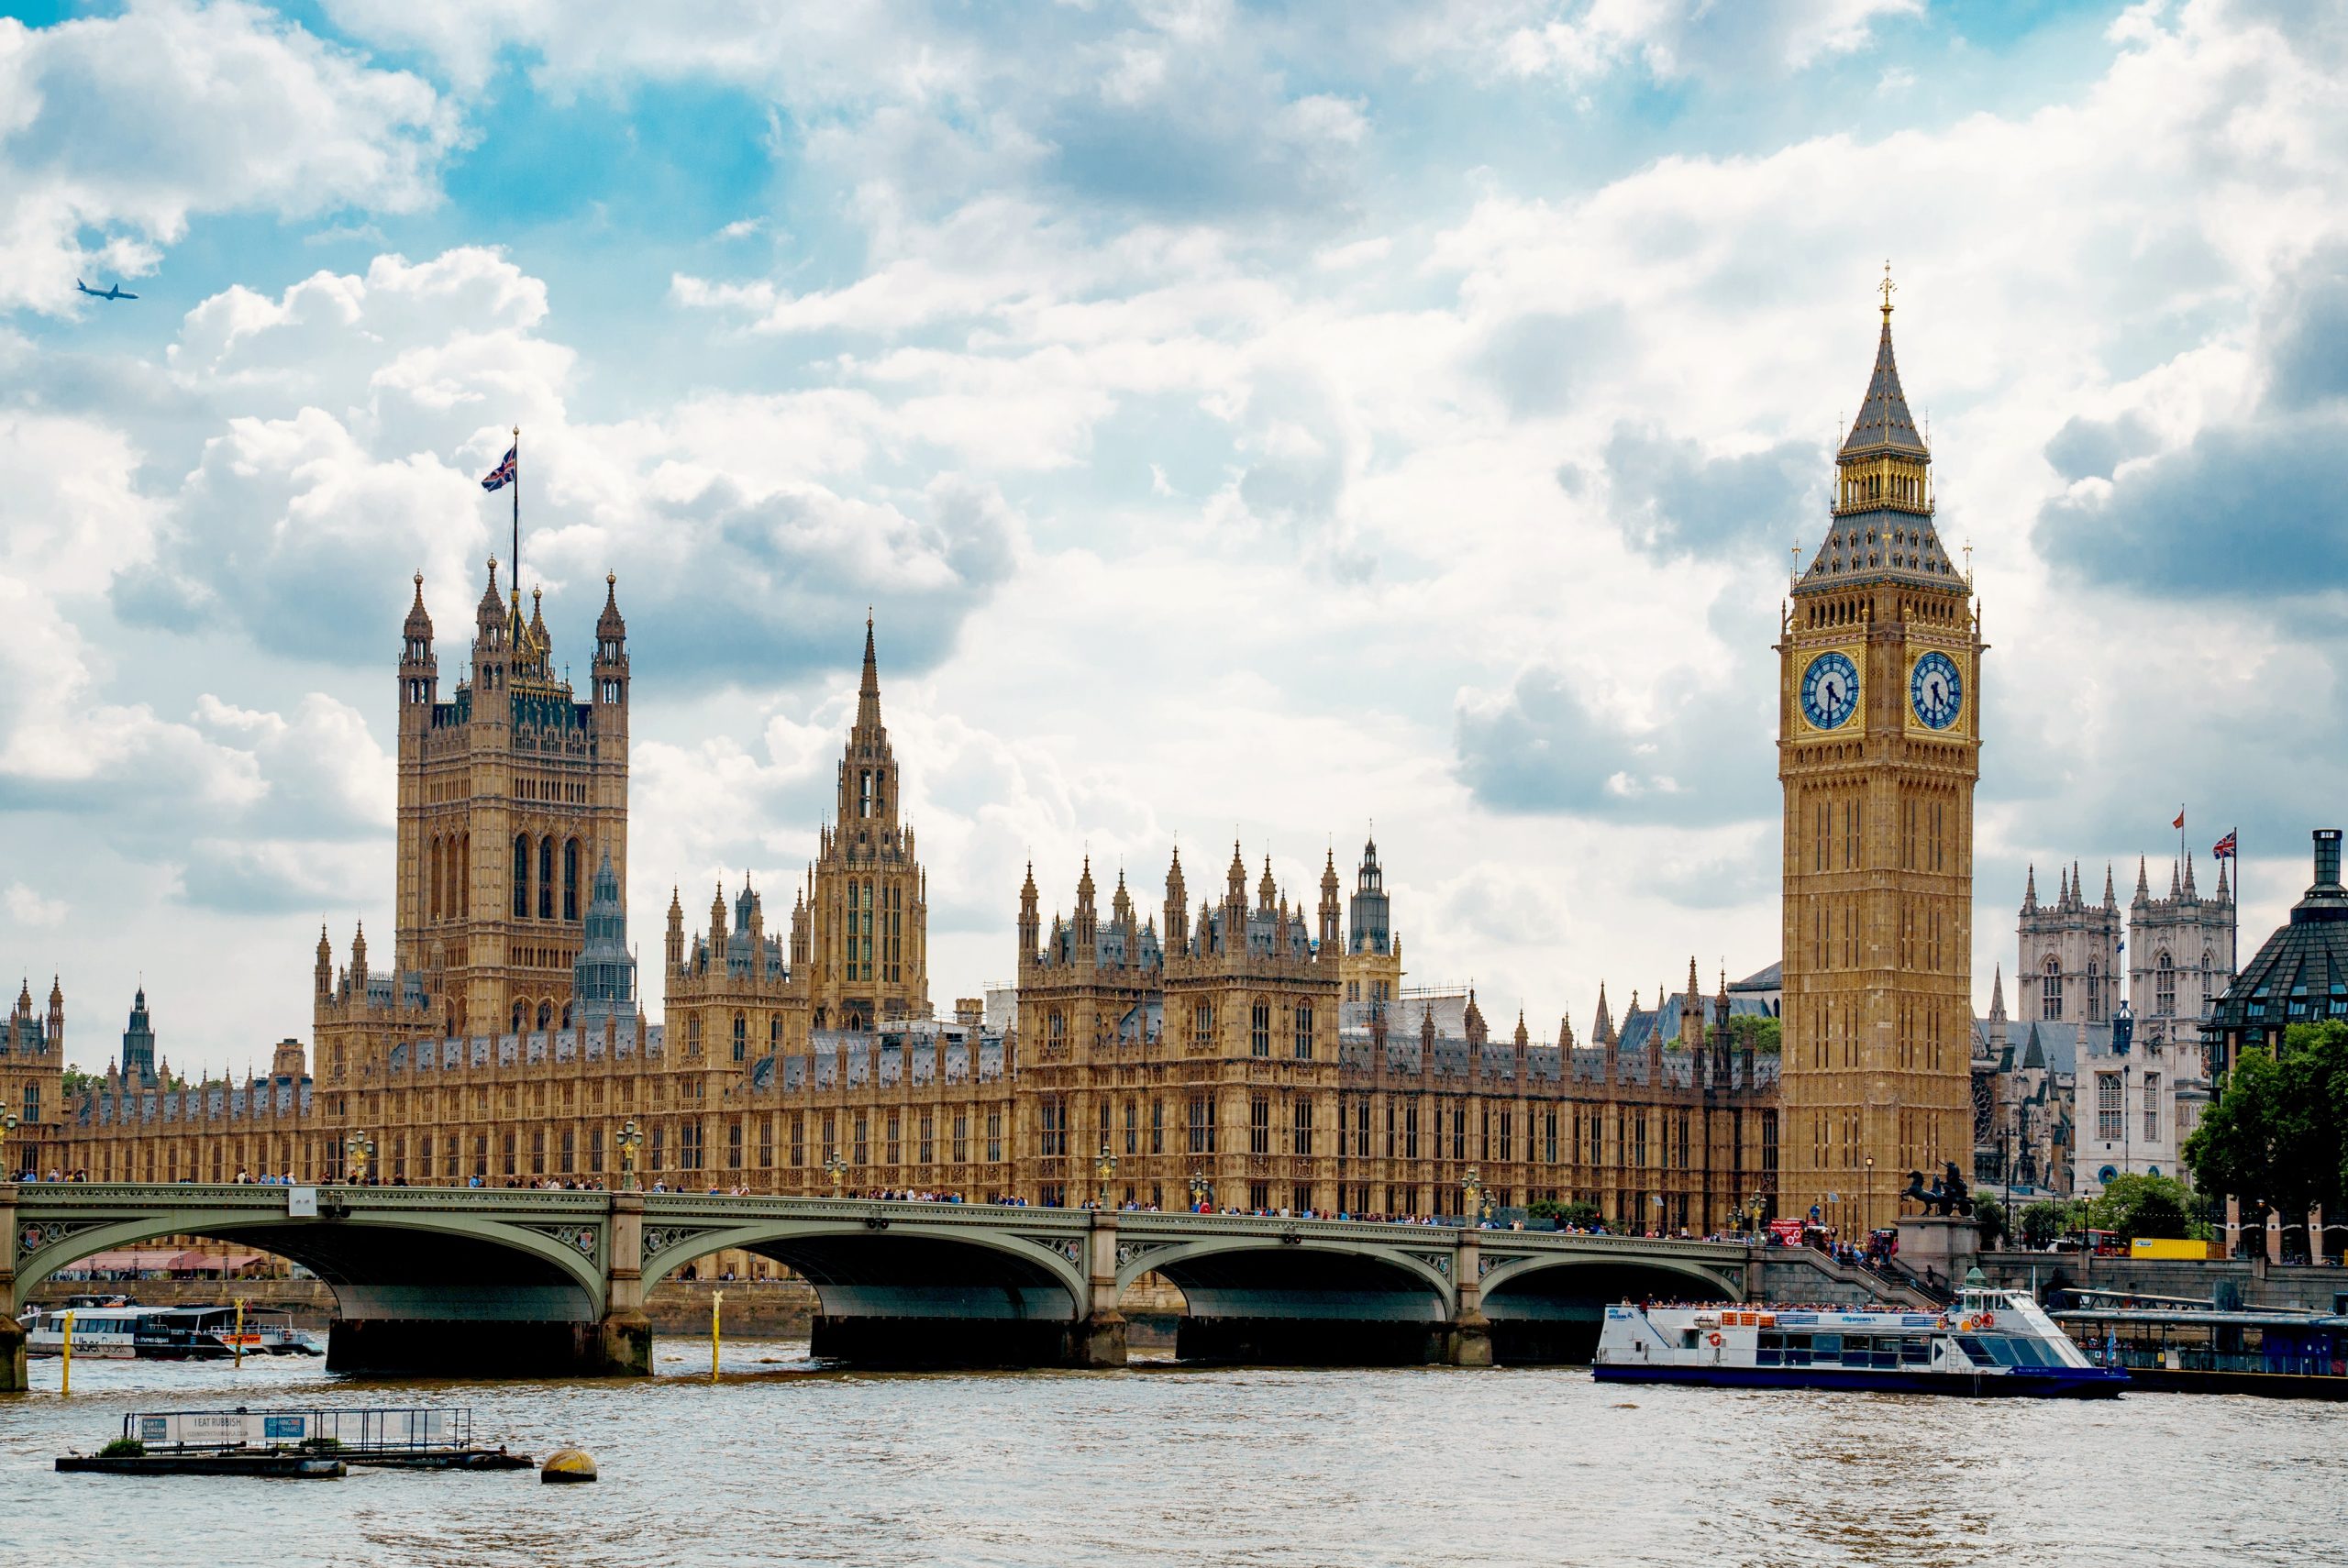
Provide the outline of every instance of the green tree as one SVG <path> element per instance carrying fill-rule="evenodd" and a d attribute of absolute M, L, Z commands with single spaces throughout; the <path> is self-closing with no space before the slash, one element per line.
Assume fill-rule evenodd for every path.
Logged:
<path fill-rule="evenodd" d="M 2092 1228 L 2115 1231 L 2121 1241 L 2132 1241 L 2139 1236 L 2185 1239 L 2188 1234 L 2188 1205 L 2193 1201 L 2191 1193 L 2178 1181 L 2163 1176 L 2121 1175 L 2106 1183 L 2100 1195 L 2089 1204 L 2088 1223 Z"/>
<path fill-rule="evenodd" d="M 1996 1199 L 1985 1196 L 1975 1198 L 1973 1216 L 1980 1230 L 1981 1242 L 1985 1248 L 1996 1249 L 2004 1238 L 2006 1222 L 2002 1205 Z"/>
<path fill-rule="evenodd" d="M 2278 1052 L 2245 1047 L 2228 1077 L 2217 1103 L 2207 1110 L 2182 1153 L 2199 1187 L 2210 1195 L 2232 1194 L 2253 1213 L 2270 1208 L 2280 1213 L 2287 1228 L 2303 1228 L 2305 1213 L 2315 1204 L 2338 1212 L 2348 1191 L 2348 1022 L 2331 1021 L 2288 1027 Z"/>
<path fill-rule="evenodd" d="M 1600 1216 L 1596 1205 L 1585 1200 L 1556 1201 L 1538 1198 L 1528 1205 L 1527 1213 L 1529 1218 L 1555 1220 L 1561 1227 L 1569 1225 L 1588 1228 L 1598 1223 Z"/>
<path fill-rule="evenodd" d="M 1757 1014 L 1733 1014 L 1727 1023 L 1733 1043 L 1741 1051 L 1749 1042 L 1757 1054 L 1776 1055 L 1781 1052 L 1782 1026 L 1778 1019 Z"/>

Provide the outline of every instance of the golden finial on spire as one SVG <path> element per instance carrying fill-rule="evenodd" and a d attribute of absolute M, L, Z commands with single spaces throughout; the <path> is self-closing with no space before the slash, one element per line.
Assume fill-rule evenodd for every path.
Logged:
<path fill-rule="evenodd" d="M 1892 280 L 1890 260 L 1887 259 L 1884 269 L 1884 277 L 1879 286 L 1882 296 L 1881 311 L 1888 327 L 1888 318 L 1893 309 L 1891 297 L 1897 287 Z"/>

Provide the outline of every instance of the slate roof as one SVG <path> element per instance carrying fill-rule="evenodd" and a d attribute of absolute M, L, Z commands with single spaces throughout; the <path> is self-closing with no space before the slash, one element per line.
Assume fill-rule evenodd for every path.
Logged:
<path fill-rule="evenodd" d="M 1844 458 L 1886 452 L 1929 459 L 1929 453 L 1905 400 L 1896 363 L 1888 311 L 1883 319 L 1877 352 L 1866 397 L 1838 455 Z"/>

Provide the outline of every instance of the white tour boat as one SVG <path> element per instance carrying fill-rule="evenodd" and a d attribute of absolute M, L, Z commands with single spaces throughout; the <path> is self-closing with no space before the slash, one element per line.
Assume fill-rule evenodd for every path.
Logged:
<path fill-rule="evenodd" d="M 2128 1386 L 2126 1373 L 2094 1365 L 2025 1292 L 1970 1288 L 1946 1311 L 1733 1305 L 1609 1306 L 1594 1360 L 1593 1374 L 1600 1381 L 1685 1384 L 1707 1386 L 1829 1388 L 2044 1397 L 2109 1397 Z"/>

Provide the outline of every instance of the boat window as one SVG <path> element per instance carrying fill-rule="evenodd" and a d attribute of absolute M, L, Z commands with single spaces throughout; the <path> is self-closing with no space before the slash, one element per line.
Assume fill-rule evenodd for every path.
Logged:
<path fill-rule="evenodd" d="M 1841 1361 L 1844 1336 L 1838 1334 L 1821 1333 L 1812 1336 L 1812 1358 L 1815 1363 L 1822 1364 L 1833 1364 Z"/>
<path fill-rule="evenodd" d="M 1700 1341 L 1699 1331 L 1691 1327 L 1682 1330 L 1679 1348 L 1688 1349 L 1699 1348 Z"/>
<path fill-rule="evenodd" d="M 1792 1333 L 1785 1336 L 1784 1364 L 1791 1366 L 1809 1365 L 1811 1362 L 1811 1335 Z"/>
<path fill-rule="evenodd" d="M 1757 1365 L 1782 1365 L 1784 1356 L 1785 1336 L 1781 1333 L 1765 1331 L 1757 1334 L 1756 1355 Z"/>
<path fill-rule="evenodd" d="M 1930 1358 L 1930 1341 L 1922 1337 L 1909 1337 L 1899 1341 L 1899 1361 L 1908 1364 L 1919 1364 L 1926 1363 Z"/>
<path fill-rule="evenodd" d="M 1965 1335 L 1958 1337 L 1957 1342 L 1967 1357 L 1977 1366 L 1985 1366 L 1992 1364 L 1994 1358 L 1982 1340 L 1977 1336 Z"/>

